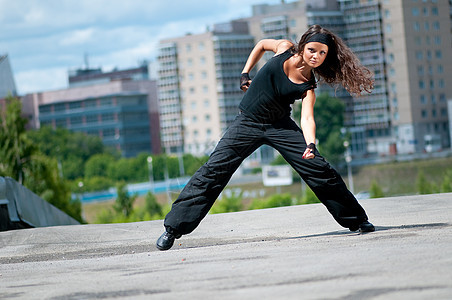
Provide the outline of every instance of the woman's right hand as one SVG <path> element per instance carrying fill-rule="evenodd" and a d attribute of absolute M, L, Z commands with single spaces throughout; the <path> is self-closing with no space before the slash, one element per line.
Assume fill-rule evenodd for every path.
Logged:
<path fill-rule="evenodd" d="M 240 89 L 245 92 L 246 92 L 249 87 L 251 83 L 251 80 L 248 73 L 243 73 L 241 74 L 240 83 Z"/>

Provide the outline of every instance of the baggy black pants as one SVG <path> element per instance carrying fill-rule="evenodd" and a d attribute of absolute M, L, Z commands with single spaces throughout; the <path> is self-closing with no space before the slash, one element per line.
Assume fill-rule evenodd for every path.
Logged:
<path fill-rule="evenodd" d="M 167 231 L 178 234 L 187 234 L 193 231 L 207 214 L 217 198 L 241 163 L 261 145 L 266 144 L 275 148 L 296 171 L 313 191 L 321 202 L 325 205 L 336 221 L 344 227 L 357 229 L 359 224 L 368 219 L 366 213 L 349 190 L 340 176 L 320 154 L 317 150 L 315 158 L 307 160 L 302 158 L 306 145 L 302 131 L 290 117 L 281 120 L 272 124 L 262 124 L 251 119 L 243 114 L 239 114 L 233 123 L 228 129 L 207 162 L 194 174 L 173 204 L 171 210 L 167 215 L 164 222 Z"/>

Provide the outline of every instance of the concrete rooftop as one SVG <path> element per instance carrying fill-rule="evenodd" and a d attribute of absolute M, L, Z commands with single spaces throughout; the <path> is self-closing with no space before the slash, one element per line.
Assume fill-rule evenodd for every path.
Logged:
<path fill-rule="evenodd" d="M 376 232 L 365 234 L 354 233 L 340 227 L 321 204 L 317 204 L 213 215 L 209 215 L 193 233 L 179 239 L 171 250 L 162 252 L 155 249 L 155 241 L 163 231 L 162 221 L 121 224 L 63 226 L 0 232 L 0 299 L 309 299 L 452 299 L 452 194 L 428 195 L 360 200 L 376 228 Z"/>

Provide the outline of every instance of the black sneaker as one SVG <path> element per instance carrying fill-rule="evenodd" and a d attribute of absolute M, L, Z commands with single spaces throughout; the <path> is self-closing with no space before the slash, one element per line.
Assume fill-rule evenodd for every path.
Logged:
<path fill-rule="evenodd" d="M 359 231 L 362 233 L 367 232 L 371 232 L 375 231 L 375 229 L 374 225 L 367 221 L 365 221 L 359 225 Z"/>
<path fill-rule="evenodd" d="M 358 231 L 358 230 L 362 233 L 367 232 L 371 232 L 375 231 L 375 229 L 374 225 L 367 221 L 365 221 L 359 225 L 355 227 L 349 227 L 350 231 Z"/>
<path fill-rule="evenodd" d="M 157 250 L 158 249 L 162 251 L 170 249 L 173 245 L 176 238 L 180 238 L 182 236 L 180 235 L 175 235 L 171 233 L 167 232 L 164 232 L 159 238 L 156 243 Z"/>

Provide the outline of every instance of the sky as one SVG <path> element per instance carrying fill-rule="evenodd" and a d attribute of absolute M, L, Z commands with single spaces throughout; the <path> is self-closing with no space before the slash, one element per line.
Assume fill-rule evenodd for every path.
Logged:
<path fill-rule="evenodd" d="M 63 89 L 68 86 L 67 71 L 85 67 L 85 54 L 90 68 L 102 68 L 105 72 L 116 68 L 121 69 L 137 67 L 144 59 L 155 63 L 158 52 L 158 42 L 163 39 L 182 36 L 188 33 L 197 34 L 202 33 L 214 24 L 251 16 L 253 4 L 277 4 L 282 0 L 230 0 L 222 1 L 200 0 L 176 0 L 170 1 L 151 0 L 0 0 L 0 54 L 8 54 L 19 96 L 35 92 Z"/>

